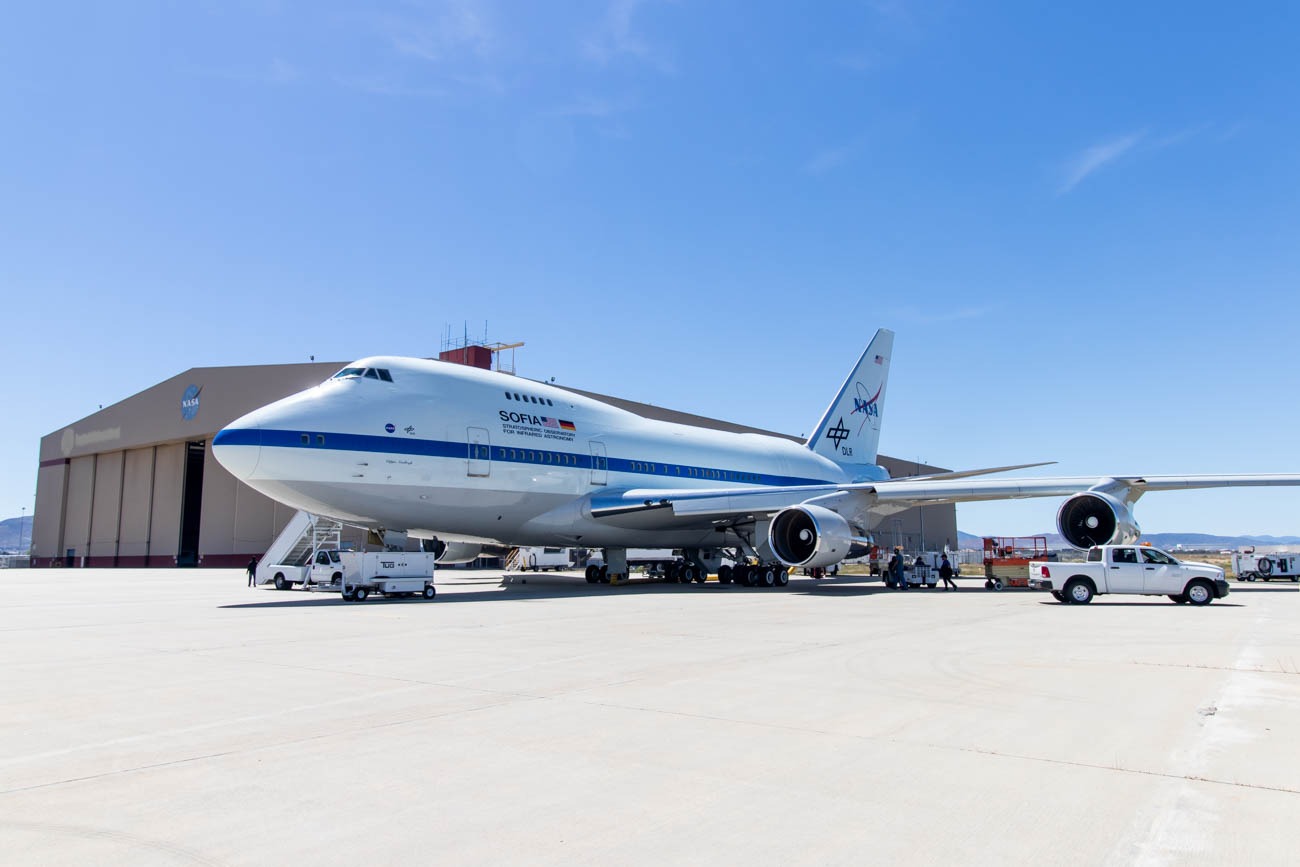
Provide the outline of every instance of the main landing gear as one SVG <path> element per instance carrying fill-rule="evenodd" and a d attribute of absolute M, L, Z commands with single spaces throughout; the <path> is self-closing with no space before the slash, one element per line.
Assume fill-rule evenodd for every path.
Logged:
<path fill-rule="evenodd" d="M 779 564 L 765 564 L 753 565 L 741 563 L 734 566 L 723 565 L 718 571 L 719 583 L 728 584 L 734 582 L 742 586 L 765 587 L 784 587 L 788 585 L 790 575 L 786 566 Z"/>

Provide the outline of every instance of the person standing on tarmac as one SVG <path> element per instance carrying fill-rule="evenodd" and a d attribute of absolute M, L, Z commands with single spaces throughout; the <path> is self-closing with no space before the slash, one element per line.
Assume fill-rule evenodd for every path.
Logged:
<path fill-rule="evenodd" d="M 257 560 L 254 556 L 252 559 L 251 557 L 246 569 L 249 587 L 255 587 L 256 583 L 256 572 Z"/>
<path fill-rule="evenodd" d="M 958 588 L 953 579 L 953 570 L 946 554 L 942 554 L 941 560 L 938 572 L 939 576 L 943 583 L 943 588 L 945 592 L 950 588 L 955 591 Z"/>
<path fill-rule="evenodd" d="M 905 575 L 905 565 L 901 550 L 896 548 L 893 557 L 890 562 L 890 570 L 897 589 L 904 590 L 908 590 L 907 581 Z"/>

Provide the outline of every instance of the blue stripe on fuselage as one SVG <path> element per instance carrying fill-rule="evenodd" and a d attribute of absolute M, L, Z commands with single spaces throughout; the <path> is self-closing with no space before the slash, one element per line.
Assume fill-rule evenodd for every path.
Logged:
<path fill-rule="evenodd" d="M 469 457 L 469 443 L 357 434 L 251 429 L 222 429 L 213 440 L 213 446 L 254 446 L 316 450 L 330 450 L 465 459 Z M 790 486 L 832 483 L 836 480 L 793 477 L 654 461 L 645 461 L 614 457 L 607 457 L 604 468 L 611 473 L 634 474 L 676 479 L 686 479 L 761 486 Z M 589 454 L 545 449 L 490 445 L 490 459 L 497 462 L 589 470 L 593 469 L 593 457 Z"/>

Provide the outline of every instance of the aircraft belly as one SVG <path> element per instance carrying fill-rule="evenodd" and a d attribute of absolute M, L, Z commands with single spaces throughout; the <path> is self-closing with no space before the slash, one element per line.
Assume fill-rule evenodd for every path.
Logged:
<path fill-rule="evenodd" d="M 378 455 L 366 452 L 316 452 L 300 449 L 274 450 L 269 461 L 264 448 L 259 470 L 247 483 L 268 496 L 293 507 L 358 525 L 500 540 L 504 543 L 527 543 L 511 530 L 578 497 L 586 475 L 570 469 L 515 466 L 493 463 L 487 477 L 468 476 L 466 460 Z"/>

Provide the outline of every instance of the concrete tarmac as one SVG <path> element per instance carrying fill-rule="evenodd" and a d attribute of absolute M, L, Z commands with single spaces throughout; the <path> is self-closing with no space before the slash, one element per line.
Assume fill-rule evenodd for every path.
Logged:
<path fill-rule="evenodd" d="M 1089 606 L 1063 606 L 1034 591 L 989 592 L 968 578 L 959 592 L 885 590 L 876 582 L 794 580 L 783 590 L 671 585 L 591 586 L 576 577 L 445 571 L 435 600 L 341 601 L 338 596 L 245 588 L 242 570 L 38 570 L 0 573 L 0 863 L 7 865 L 503 864 L 606 865 L 1115 864 L 1296 864 L 1300 840 L 1300 595 L 1293 585 L 1234 585 L 1230 597 L 1203 608 L 1138 597 L 1101 597 Z"/>

